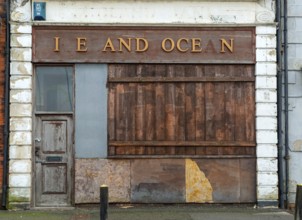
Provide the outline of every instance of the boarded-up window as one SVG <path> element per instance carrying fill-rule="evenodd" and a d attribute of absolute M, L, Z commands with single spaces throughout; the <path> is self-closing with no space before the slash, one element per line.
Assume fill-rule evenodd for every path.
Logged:
<path fill-rule="evenodd" d="M 189 65 L 179 64 L 175 65 L 155 64 L 150 65 L 132 64 L 113 64 L 108 66 L 109 70 L 108 124 L 109 140 L 109 156 L 150 156 L 154 155 L 171 156 L 189 156 L 246 155 L 255 155 L 255 118 L 254 65 Z"/>

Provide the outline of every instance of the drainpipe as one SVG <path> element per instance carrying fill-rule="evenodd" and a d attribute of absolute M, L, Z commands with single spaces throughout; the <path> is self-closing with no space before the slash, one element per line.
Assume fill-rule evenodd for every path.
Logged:
<path fill-rule="evenodd" d="M 8 180 L 8 155 L 9 133 L 9 83 L 10 77 L 9 79 L 10 67 L 10 23 L 9 25 L 10 17 L 10 0 L 6 0 L 6 36 L 5 57 L 5 86 L 4 111 L 4 141 L 3 174 L 2 198 L 2 206 L 5 207 L 6 205 L 7 198 Z"/>
<path fill-rule="evenodd" d="M 284 127 L 285 137 L 284 135 L 285 141 L 284 139 L 285 145 L 285 158 L 284 156 L 285 162 L 285 194 L 286 208 L 288 208 L 289 200 L 288 202 L 289 184 L 289 158 L 290 160 L 289 153 L 289 136 L 288 138 L 289 130 L 289 124 L 288 117 L 289 119 L 288 112 L 288 98 L 289 100 L 288 93 L 288 43 L 287 22 L 287 16 L 288 18 L 287 12 L 288 12 L 287 8 L 288 4 L 287 5 L 287 0 L 284 0 L 284 32 L 283 30 L 284 36 L 284 98 L 285 118 L 284 123 L 285 123 Z"/>
<path fill-rule="evenodd" d="M 278 96 L 277 104 L 277 108 L 278 130 L 278 169 L 279 173 L 278 177 L 279 189 L 279 207 L 283 209 L 284 209 L 284 181 L 283 160 L 283 146 L 282 139 L 283 141 L 282 134 L 282 51 L 281 53 L 282 47 L 282 31 L 281 26 L 282 28 L 281 21 L 281 0 L 277 0 L 276 3 L 276 12 L 277 34 L 277 98 Z"/>

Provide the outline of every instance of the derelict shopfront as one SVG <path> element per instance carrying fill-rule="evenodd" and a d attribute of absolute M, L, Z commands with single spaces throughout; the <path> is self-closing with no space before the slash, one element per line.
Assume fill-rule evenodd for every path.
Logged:
<path fill-rule="evenodd" d="M 110 187 L 110 202 L 155 203 L 256 203 L 255 78 L 255 28 L 249 28 L 137 27 L 62 27 L 38 26 L 33 28 L 33 49 L 35 101 L 34 114 L 34 173 L 34 206 L 69 205 L 98 202 L 98 185 L 105 183 Z"/>

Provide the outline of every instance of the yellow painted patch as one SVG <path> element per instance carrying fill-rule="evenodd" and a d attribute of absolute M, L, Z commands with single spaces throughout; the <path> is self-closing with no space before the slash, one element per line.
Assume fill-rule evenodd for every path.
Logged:
<path fill-rule="evenodd" d="M 212 195 L 213 191 L 212 187 L 209 181 L 206 177 L 204 173 L 199 169 L 198 165 L 194 161 L 190 159 L 186 159 L 186 202 L 198 203 L 211 202 L 213 201 Z"/>

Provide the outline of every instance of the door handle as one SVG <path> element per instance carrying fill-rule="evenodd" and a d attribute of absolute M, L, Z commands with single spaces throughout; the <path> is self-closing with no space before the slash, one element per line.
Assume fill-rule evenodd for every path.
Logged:
<path fill-rule="evenodd" d="M 37 142 L 41 142 L 41 139 L 39 138 L 35 138 L 36 143 Z"/>

